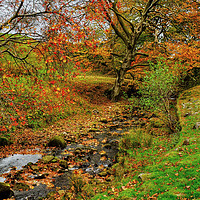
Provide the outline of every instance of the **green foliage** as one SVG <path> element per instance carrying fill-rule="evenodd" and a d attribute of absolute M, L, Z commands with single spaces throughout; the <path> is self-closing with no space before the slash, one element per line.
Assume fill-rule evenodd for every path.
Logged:
<path fill-rule="evenodd" d="M 170 97 L 176 90 L 179 81 L 179 77 L 175 74 L 176 66 L 173 66 L 173 72 L 171 68 L 165 64 L 165 59 L 161 58 L 162 59 L 157 60 L 157 64 L 153 64 L 151 63 L 150 67 L 150 71 L 146 72 L 146 75 L 142 83 L 139 87 L 139 92 L 142 96 L 138 102 L 140 106 L 141 107 L 146 110 L 150 110 L 152 112 L 157 114 L 171 131 L 172 132 L 174 132 L 176 128 L 176 121 L 173 115 L 170 110 L 171 110 L 170 103 Z"/>
<path fill-rule="evenodd" d="M 200 121 L 199 105 L 200 93 L 200 85 L 194 88 L 183 92 L 178 99 L 177 104 L 179 118 L 182 129 L 180 132 L 165 136 L 154 136 L 153 145 L 147 148 L 136 148 L 134 154 L 132 150 L 127 150 L 129 155 L 122 153 L 119 155 L 120 159 L 119 162 L 123 159 L 123 166 L 119 163 L 115 164 L 116 174 L 117 177 L 112 182 L 110 187 L 114 192 L 117 188 L 117 193 L 106 191 L 103 193 L 98 193 L 93 199 L 120 199 L 124 198 L 141 199 L 161 199 L 159 200 L 168 199 L 200 199 L 199 184 L 200 180 L 199 169 L 199 147 L 200 143 L 199 134 L 199 129 L 193 129 L 195 123 Z M 139 174 L 148 174 L 150 175 L 146 181 L 139 178 Z M 126 176 L 122 176 L 118 179 L 120 169 L 126 170 Z M 129 183 L 134 180 L 136 180 L 136 184 L 131 187 Z M 190 141 L 188 143 L 184 143 L 185 139 Z M 190 115 L 184 115 L 189 112 L 193 113 Z M 130 157 L 131 152 L 133 158 L 131 162 L 131 155 Z"/>
<path fill-rule="evenodd" d="M 142 147 L 150 147 L 153 141 L 153 140 L 152 136 L 140 129 L 135 129 L 137 130 L 132 129 L 131 131 L 120 140 L 119 147 L 121 151 L 124 151 L 136 149 Z"/>

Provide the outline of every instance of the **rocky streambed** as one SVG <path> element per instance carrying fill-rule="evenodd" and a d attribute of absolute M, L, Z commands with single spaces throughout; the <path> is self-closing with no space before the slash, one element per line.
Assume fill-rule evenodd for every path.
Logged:
<path fill-rule="evenodd" d="M 50 192 L 56 190 L 66 190 L 70 188 L 70 178 L 75 170 L 81 170 L 83 174 L 89 174 L 91 178 L 96 176 L 109 178 L 109 170 L 114 163 L 117 162 L 117 155 L 119 148 L 118 148 L 120 139 L 124 132 L 128 131 L 131 127 L 138 126 L 143 126 L 146 122 L 139 120 L 139 116 L 134 116 L 130 117 L 127 115 L 121 115 L 109 120 L 101 119 L 100 122 L 104 128 L 99 129 L 94 126 L 90 128 L 87 132 L 83 132 L 79 135 L 79 139 L 75 140 L 68 138 L 66 131 L 60 134 L 64 137 L 68 139 L 68 145 L 63 149 L 56 148 L 54 149 L 46 149 L 42 158 L 40 154 L 30 155 L 16 155 L 0 160 L 0 171 L 2 175 L 1 182 L 9 183 L 11 187 L 10 194 L 7 190 L 7 195 L 3 198 L 15 195 L 13 199 L 20 200 L 31 199 L 35 200 L 45 196 Z M 3 193 L 0 188 L 1 197 Z"/>

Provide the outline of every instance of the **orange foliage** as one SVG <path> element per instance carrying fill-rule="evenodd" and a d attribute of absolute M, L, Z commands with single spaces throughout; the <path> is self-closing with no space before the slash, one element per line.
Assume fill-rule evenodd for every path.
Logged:
<path fill-rule="evenodd" d="M 2 45 L 0 50 L 2 59 L 6 59 L 5 53 L 9 53 L 13 56 L 15 60 L 20 60 L 22 64 L 13 65 L 11 61 L 6 62 L 6 66 L 0 64 L 0 71 L 1 83 L 0 88 L 3 92 L 1 94 L 2 101 L 7 103 L 0 115 L 0 119 L 5 118 L 10 120 L 10 125 L 6 127 L 4 123 L 0 125 L 0 132 L 4 132 L 14 126 L 20 126 L 26 124 L 27 109 L 34 111 L 39 110 L 49 115 L 57 110 L 62 112 L 63 107 L 74 103 L 75 94 L 74 89 L 69 80 L 74 78 L 82 71 L 86 71 L 96 65 L 96 63 L 102 60 L 112 69 L 114 68 L 119 69 L 120 58 L 116 59 L 116 63 L 114 66 L 111 60 L 112 52 L 122 54 L 122 60 L 125 49 L 122 43 L 117 40 L 112 44 L 113 38 L 117 37 L 113 31 L 113 27 L 117 27 L 119 31 L 123 31 L 124 27 L 128 28 L 123 33 L 134 33 L 133 28 L 137 24 L 137 20 L 134 21 L 134 16 L 140 13 L 148 1 L 117 1 L 116 5 L 110 1 L 102 0 L 83 1 L 71 6 L 70 1 L 58 1 L 54 0 L 49 4 L 44 3 L 41 7 L 42 11 L 38 13 L 39 18 L 35 14 L 35 19 L 43 21 L 45 25 L 36 29 L 32 26 L 30 18 L 26 18 L 26 14 L 32 14 L 35 12 L 34 8 L 27 9 L 28 13 L 23 5 L 23 1 L 16 1 L 15 7 L 9 7 L 11 4 L 4 4 L 14 13 L 12 13 L 1 22 L 0 30 L 6 34 L 1 37 L 0 45 Z M 186 68 L 187 71 L 195 67 L 199 67 L 199 41 L 200 37 L 199 32 L 200 16 L 198 10 L 199 6 L 197 2 L 188 0 L 180 1 L 175 1 L 171 0 L 167 2 L 163 1 L 159 1 L 160 5 L 156 6 L 154 14 L 161 14 L 156 29 L 151 22 L 147 20 L 145 27 L 147 29 L 145 33 L 155 36 L 155 30 L 161 28 L 160 38 L 155 38 L 156 42 L 147 39 L 137 47 L 135 52 L 150 55 L 148 57 L 137 54 L 133 58 L 131 66 L 134 66 L 149 60 L 153 61 L 158 57 L 164 57 L 171 61 L 180 63 L 180 73 Z M 30 64 L 31 68 L 27 68 L 25 58 L 28 58 L 29 52 L 26 48 L 22 47 L 25 43 L 36 55 L 36 59 L 45 65 L 36 67 Z M 11 36 L 5 33 L 9 29 L 15 28 L 16 32 L 20 34 L 24 31 L 30 33 L 22 35 L 26 38 Z M 148 67 L 144 66 L 140 67 L 138 66 L 131 70 L 135 75 L 140 77 Z M 28 74 L 31 73 L 32 77 L 24 85 L 20 80 L 24 74 Z M 37 35 L 37 31 L 41 32 L 43 40 L 31 39 L 26 37 L 32 35 Z M 119 16 L 124 16 L 123 22 L 126 26 L 120 26 Z M 45 71 L 42 78 L 37 75 L 40 70 Z M 27 90 L 26 85 L 28 83 L 32 90 Z M 118 13 L 118 17 L 113 10 L 115 6 Z M 7 113 L 8 108 L 12 108 L 12 113 Z M 7 48 L 7 39 L 10 42 Z M 19 57 L 20 52 L 24 57 Z M 52 98 L 57 101 L 52 102 Z M 2 42 L 6 42 L 4 46 Z M 16 9 L 18 13 L 14 12 Z"/>

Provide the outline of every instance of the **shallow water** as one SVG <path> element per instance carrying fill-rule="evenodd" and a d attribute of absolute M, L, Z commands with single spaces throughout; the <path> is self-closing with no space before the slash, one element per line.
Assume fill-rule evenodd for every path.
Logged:
<path fill-rule="evenodd" d="M 11 169 L 12 167 L 16 167 L 17 170 L 20 170 L 24 166 L 30 162 L 35 163 L 43 156 L 39 154 L 15 154 L 11 156 L 8 156 L 10 157 L 0 159 L 0 175 L 6 173 L 8 173 Z M 4 182 L 6 180 L 2 177 L 0 177 L 0 182 Z"/>

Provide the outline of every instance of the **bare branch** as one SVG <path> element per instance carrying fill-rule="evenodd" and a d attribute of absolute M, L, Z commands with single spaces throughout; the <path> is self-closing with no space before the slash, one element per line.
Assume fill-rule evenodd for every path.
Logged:
<path fill-rule="evenodd" d="M 123 58 L 126 56 L 124 55 L 120 55 L 115 53 L 111 53 L 111 55 L 118 57 Z"/>
<path fill-rule="evenodd" d="M 116 8 L 116 6 L 117 5 L 113 4 L 113 8 L 110 9 L 116 14 L 114 15 L 116 15 L 119 22 L 123 30 L 129 39 L 131 38 L 131 36 L 127 28 L 122 19 L 124 19 L 124 17 L 122 17 L 121 13 L 120 15 Z"/>
<path fill-rule="evenodd" d="M 104 6 L 102 5 L 104 11 L 106 16 L 105 18 L 111 25 L 116 34 L 122 39 L 126 46 L 129 46 L 129 44 L 127 40 L 119 30 L 114 24 L 112 21 L 112 20 L 108 12 Z"/>
<path fill-rule="evenodd" d="M 18 13 L 19 13 L 21 8 L 22 8 L 24 1 L 22 0 L 17 10 L 13 16 L 14 17 L 12 17 L 4 23 L 4 24 L 0 26 L 0 31 L 11 22 L 16 18 L 18 17 Z"/>
<path fill-rule="evenodd" d="M 150 55 L 145 53 L 136 52 L 135 55 L 141 55 L 147 57 Z"/>

